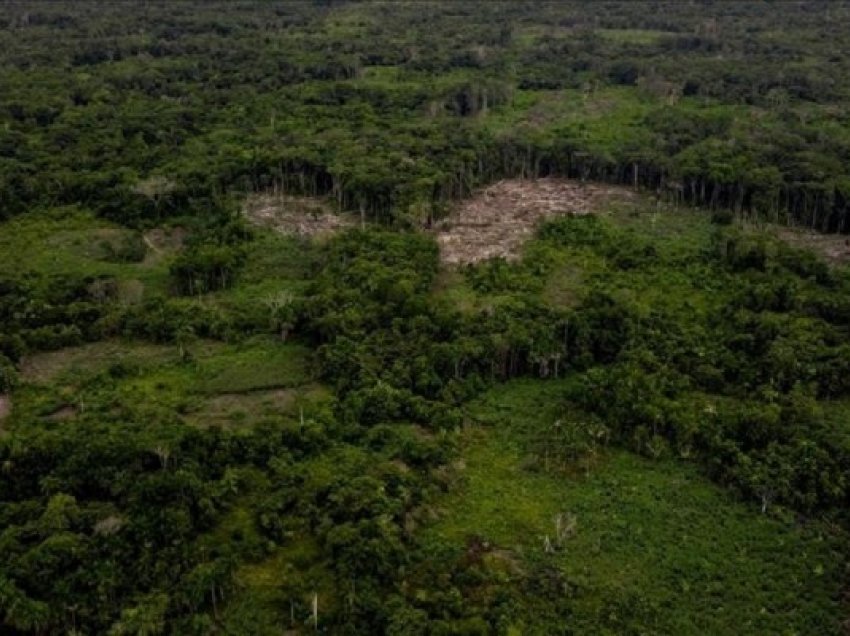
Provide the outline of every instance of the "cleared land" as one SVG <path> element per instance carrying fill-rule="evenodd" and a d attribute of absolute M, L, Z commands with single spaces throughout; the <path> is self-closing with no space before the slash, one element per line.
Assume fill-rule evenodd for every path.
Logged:
<path fill-rule="evenodd" d="M 542 221 L 560 215 L 581 215 L 601 212 L 614 207 L 635 207 L 641 199 L 636 192 L 623 187 L 587 183 L 559 178 L 543 178 L 534 180 L 516 179 L 501 180 L 477 191 L 472 197 L 457 204 L 449 216 L 439 221 L 433 230 L 440 249 L 442 262 L 451 265 L 474 263 L 492 258 L 518 259 L 525 241 L 531 238 Z M 246 200 L 243 212 L 252 223 L 275 230 L 281 234 L 300 237 L 322 237 L 355 226 L 357 221 L 349 214 L 336 214 L 324 199 L 266 193 L 252 196 Z"/>
<path fill-rule="evenodd" d="M 284 234 L 307 237 L 327 235 L 354 225 L 353 218 L 344 215 L 336 214 L 324 200 L 315 198 L 266 193 L 249 197 L 243 209 L 245 215 L 254 224 L 273 229 Z"/>
<path fill-rule="evenodd" d="M 186 230 L 180 227 L 173 228 L 155 228 L 144 233 L 143 238 L 144 243 L 148 250 L 145 255 L 144 264 L 150 266 L 158 264 L 179 252 L 182 248 L 187 235 Z"/>
<path fill-rule="evenodd" d="M 438 223 L 435 230 L 443 261 L 448 264 L 466 264 L 499 257 L 514 261 L 519 257 L 522 245 L 532 235 L 543 220 L 560 215 L 583 215 L 601 211 L 609 205 L 635 205 L 638 201 L 638 194 L 626 188 L 585 183 L 557 178 L 544 178 L 533 180 L 510 179 L 497 182 L 479 191 L 469 199 L 462 202 L 449 216 Z"/>
<path fill-rule="evenodd" d="M 850 263 L 850 238 L 842 234 L 826 234 L 809 230 L 789 228 L 782 228 L 777 233 L 778 237 L 795 247 L 807 249 L 812 251 L 819 255 L 831 265 L 845 265 Z"/>
<path fill-rule="evenodd" d="M 148 343 L 124 341 L 116 339 L 60 349 L 60 350 L 38 353 L 25 357 L 21 365 L 21 375 L 26 382 L 45 383 L 53 381 L 63 375 L 72 375 L 78 377 L 82 374 L 90 373 L 105 369 L 111 364 L 120 363 L 130 363 L 139 365 L 156 364 L 177 360 L 176 350 L 173 346 L 157 345 Z"/>

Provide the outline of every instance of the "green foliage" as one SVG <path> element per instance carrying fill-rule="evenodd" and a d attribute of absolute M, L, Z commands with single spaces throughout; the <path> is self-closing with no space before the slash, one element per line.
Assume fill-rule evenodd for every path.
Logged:
<path fill-rule="evenodd" d="M 586 633 L 633 632 L 738 634 L 811 629 L 835 634 L 843 615 L 830 596 L 843 585 L 842 569 L 831 561 L 841 553 L 844 534 L 832 535 L 828 524 L 800 523 L 791 516 L 764 514 L 707 481 L 695 467 L 669 458 L 649 460 L 621 450 L 600 447 L 591 463 L 563 466 L 527 457 L 535 439 L 562 415 L 558 399 L 565 389 L 578 388 L 574 379 L 545 383 L 524 378 L 493 388 L 468 405 L 469 414 L 478 423 L 463 435 L 465 465 L 459 474 L 460 486 L 446 499 L 440 520 L 423 534 L 429 560 L 438 562 L 424 569 L 409 597 L 416 608 L 444 603 L 434 614 L 502 616 L 503 626 L 524 633 L 561 633 L 565 619 L 571 629 Z M 453 558 L 461 561 L 467 576 L 447 579 L 453 589 L 441 596 L 428 585 L 428 577 L 449 569 Z M 467 604 L 457 608 L 444 600 L 453 592 Z M 563 529 L 561 547 L 557 546 L 557 517 Z M 547 552 L 544 538 L 548 535 L 553 549 Z M 794 572 L 806 572 L 803 579 L 795 579 Z"/>
<path fill-rule="evenodd" d="M 184 215 L 227 217 L 226 194 L 275 187 L 304 193 L 332 195 L 340 205 L 374 219 L 403 225 L 429 218 L 475 185 L 501 176 L 559 174 L 639 184 L 673 199 L 750 211 L 775 219 L 790 217 L 817 228 L 845 228 L 848 187 L 843 165 L 849 138 L 841 125 L 848 61 L 828 45 L 843 32 L 845 12 L 803 3 L 776 14 L 758 7 L 720 7 L 709 17 L 671 1 L 649 16 L 642 8 L 606 5 L 596 12 L 576 2 L 558 6 L 503 5 L 485 14 L 477 7 L 407 5 L 387 17 L 375 3 L 324 8 L 320 4 L 285 9 L 253 6 L 249 16 L 219 5 L 195 7 L 190 17 L 167 5 L 129 14 L 143 26 L 143 35 L 126 33 L 126 12 L 46 3 L 34 14 L 16 8 L 3 23 L 4 65 L 0 111 L 7 138 L 1 149 L 3 217 L 56 205 L 80 204 L 124 225 L 147 227 Z"/>
<path fill-rule="evenodd" d="M 206 293 L 230 287 L 233 283 L 236 273 L 244 260 L 244 254 L 241 249 L 228 246 L 212 245 L 194 246 L 177 257 L 170 268 L 170 272 L 176 283 L 181 293 L 190 295 Z"/>
<path fill-rule="evenodd" d="M 4 355 L 0 355 L 0 393 L 6 393 L 15 387 L 18 382 L 18 373 L 12 361 Z"/>
<path fill-rule="evenodd" d="M 9 397 L 0 432 L 0 631 L 16 634 L 176 634 L 318 632 L 351 634 L 838 633 L 842 620 L 850 450 L 845 403 L 850 392 L 850 278 L 808 252 L 791 248 L 757 226 L 765 220 L 845 232 L 850 194 L 846 103 L 850 62 L 839 46 L 850 14 L 837 3 L 804 2 L 773 9 L 737 1 L 696 8 L 690 3 L 506 3 L 295 3 L 170 3 L 127 5 L 38 1 L 9 7 L 0 20 L 0 392 Z M 496 179 L 543 176 L 602 181 L 641 189 L 631 210 L 556 218 L 545 224 L 517 262 L 495 259 L 449 272 L 428 229 L 459 198 Z M 249 229 L 238 211 L 248 193 L 315 196 L 359 216 L 361 227 L 316 241 Z"/>
<path fill-rule="evenodd" d="M 101 244 L 105 259 L 110 262 L 125 263 L 130 263 L 143 261 L 148 249 L 141 234 L 137 233 L 123 235 L 116 243 L 105 239 Z"/>

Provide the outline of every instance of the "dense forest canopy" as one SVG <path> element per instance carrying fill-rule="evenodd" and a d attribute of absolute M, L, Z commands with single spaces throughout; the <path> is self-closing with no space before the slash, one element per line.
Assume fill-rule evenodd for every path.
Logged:
<path fill-rule="evenodd" d="M 850 290 L 845 233 L 850 233 L 850 3 L 814 0 L 795 2 L 369 2 L 324 0 L 311 2 L 33 2 L 6 2 L 0 10 L 0 632 L 13 635 L 298 634 L 840 634 L 846 629 L 850 459 Z M 572 211 L 567 200 L 538 227 L 515 228 L 522 254 L 447 264 L 435 234 L 462 223 L 460 201 L 499 212 L 498 195 L 533 200 L 528 181 L 572 184 L 550 192 L 621 192 Z M 252 224 L 248 201 L 275 201 L 292 218 L 335 217 L 321 237 L 279 232 Z M 799 246 L 830 245 L 827 258 Z"/>
<path fill-rule="evenodd" d="M 312 194 L 332 194 L 344 208 L 365 207 L 377 220 L 401 222 L 425 207 L 437 211 L 448 200 L 498 176 L 557 174 L 640 184 L 668 198 L 746 210 L 831 231 L 844 230 L 849 192 L 846 100 L 850 70 L 844 37 L 849 19 L 847 4 L 836 2 L 768 2 L 446 3 L 146 3 L 8 3 L 2 17 L 2 119 L 4 127 L 0 192 L 6 217 L 39 206 L 82 204 L 123 223 L 146 224 L 192 210 L 202 212 L 227 192 L 279 186 Z"/>

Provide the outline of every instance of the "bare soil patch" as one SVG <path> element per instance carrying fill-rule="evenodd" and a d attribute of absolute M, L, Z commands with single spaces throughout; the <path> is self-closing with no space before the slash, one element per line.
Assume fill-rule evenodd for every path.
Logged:
<path fill-rule="evenodd" d="M 524 241 L 531 237 L 540 223 L 546 219 L 565 214 L 580 215 L 598 212 L 614 203 L 632 205 L 638 203 L 638 193 L 622 187 L 583 183 L 564 179 L 543 178 L 534 180 L 509 179 L 497 182 L 479 191 L 469 199 L 460 203 L 451 214 L 436 225 L 435 230 L 443 262 L 450 264 L 473 263 L 496 257 L 514 260 L 518 258 Z"/>
<path fill-rule="evenodd" d="M 253 391 L 237 393 L 223 393 L 203 401 L 199 408 L 188 416 L 187 420 L 192 424 L 203 428 L 215 425 L 225 428 L 243 425 L 250 426 L 264 417 L 285 414 L 297 414 L 299 405 L 309 407 L 313 402 L 323 400 L 325 391 L 317 385 L 306 385 L 303 387 Z"/>
<path fill-rule="evenodd" d="M 325 200 L 316 198 L 291 196 L 283 194 L 260 194 L 249 197 L 245 204 L 243 211 L 247 218 L 256 225 L 270 228 L 284 234 L 307 237 L 328 235 L 354 225 L 354 219 L 348 215 L 337 214 Z"/>
<path fill-rule="evenodd" d="M 809 230 L 789 228 L 783 228 L 777 231 L 777 236 L 794 247 L 811 250 L 822 257 L 831 265 L 845 265 L 850 263 L 850 236 L 838 234 L 825 234 Z"/>
<path fill-rule="evenodd" d="M 177 355 L 174 347 L 116 340 L 109 340 L 30 355 L 24 358 L 21 367 L 22 378 L 27 382 L 42 383 L 53 381 L 64 374 L 82 374 L 95 372 L 108 368 L 111 364 L 121 362 L 138 364 L 155 363 L 176 359 Z"/>
<path fill-rule="evenodd" d="M 156 265 L 166 257 L 175 254 L 181 250 L 186 239 L 187 231 L 181 227 L 175 227 L 171 228 L 155 228 L 144 233 L 143 240 L 148 249 L 143 263 L 148 266 Z"/>
<path fill-rule="evenodd" d="M 293 404 L 298 394 L 296 389 L 276 389 L 269 391 L 258 391 L 244 394 L 236 393 L 228 393 L 219 395 L 206 400 L 198 411 L 194 412 L 189 418 L 192 423 L 201 427 L 207 427 L 215 425 L 226 427 L 241 424 L 249 424 L 259 417 L 286 410 Z"/>
<path fill-rule="evenodd" d="M 74 406 L 68 405 L 63 405 L 48 415 L 47 414 L 47 419 L 53 421 L 64 421 L 73 418 L 77 414 L 77 410 Z"/>
<path fill-rule="evenodd" d="M 112 364 L 120 363 L 145 368 L 179 361 L 178 349 L 174 346 L 154 344 L 143 341 L 116 339 L 110 339 L 52 351 L 39 353 L 24 357 L 21 364 L 21 376 L 25 381 L 35 383 L 47 383 L 62 379 L 77 381 L 81 376 L 108 370 Z M 198 339 L 191 348 L 192 355 L 198 362 L 217 356 L 227 345 L 219 341 L 204 339 Z"/>

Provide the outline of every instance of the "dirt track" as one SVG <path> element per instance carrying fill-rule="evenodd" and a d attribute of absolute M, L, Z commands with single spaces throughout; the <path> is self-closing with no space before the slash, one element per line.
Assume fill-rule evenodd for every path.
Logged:
<path fill-rule="evenodd" d="M 499 181 L 475 193 L 471 198 L 460 203 L 449 217 L 440 221 L 435 228 L 443 262 L 450 264 L 473 263 L 493 257 L 501 257 L 511 260 L 519 257 L 522 244 L 532 235 L 542 220 L 564 214 L 581 215 L 599 211 L 606 205 L 613 203 L 635 203 L 638 195 L 626 188 L 582 183 L 563 179 L 543 178 L 535 180 L 512 179 Z"/>

